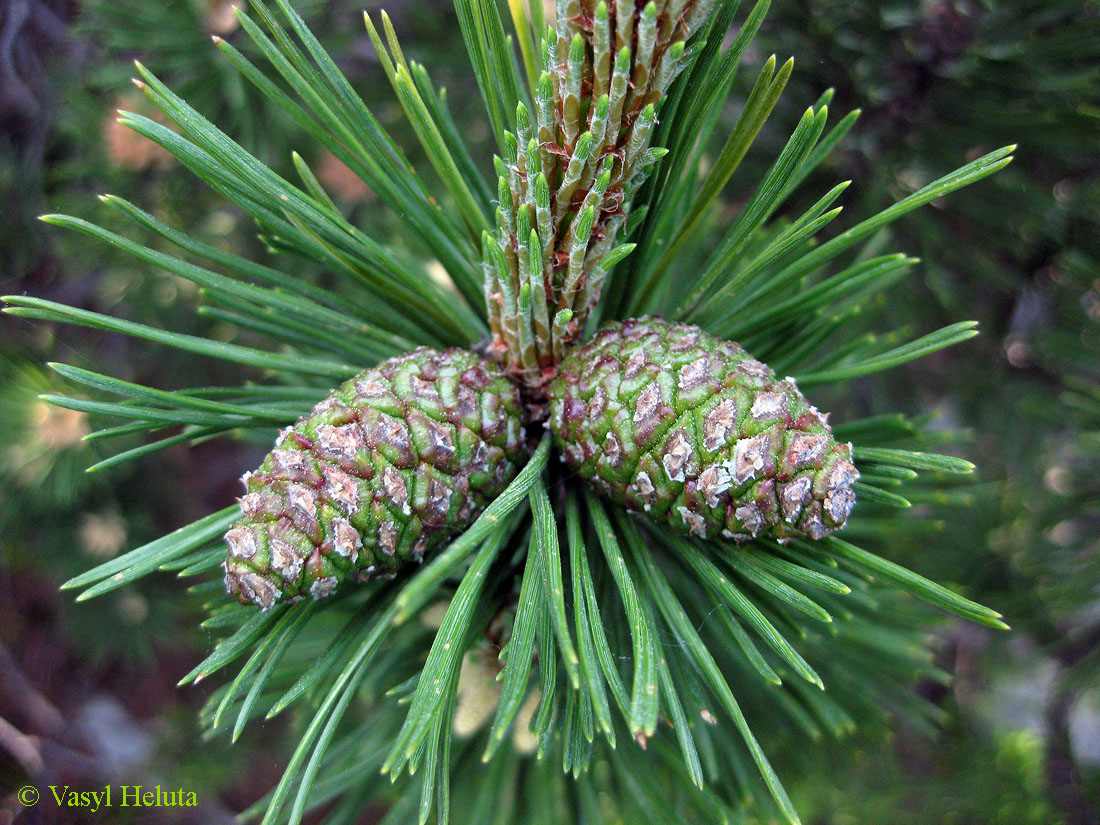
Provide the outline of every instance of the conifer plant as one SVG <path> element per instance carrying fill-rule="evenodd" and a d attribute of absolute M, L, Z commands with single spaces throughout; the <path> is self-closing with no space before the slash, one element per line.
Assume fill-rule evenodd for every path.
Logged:
<path fill-rule="evenodd" d="M 372 239 L 348 221 L 300 157 L 297 183 L 278 176 L 139 65 L 136 85 L 164 114 L 166 123 L 122 112 L 123 123 L 158 144 L 256 222 L 272 260 L 247 260 L 214 247 L 118 197 L 102 199 L 150 239 L 148 245 L 72 216 L 44 219 L 99 239 L 200 287 L 211 312 L 238 330 L 235 341 L 184 335 L 27 296 L 7 297 L 9 314 L 123 333 L 246 369 L 239 387 L 149 388 L 70 364 L 53 367 L 95 397 L 49 396 L 50 402 L 113 422 L 89 438 L 148 437 L 95 466 L 100 470 L 176 445 L 235 434 L 275 443 L 263 464 L 247 473 L 239 502 L 69 581 L 86 600 L 161 569 L 196 578 L 222 642 L 184 681 L 239 667 L 204 710 L 203 723 L 237 737 L 250 720 L 292 712 L 300 734 L 280 784 L 250 812 L 265 823 L 296 822 L 315 809 L 326 823 L 353 822 L 374 798 L 392 803 L 385 822 L 494 822 L 799 820 L 772 764 L 808 737 L 837 736 L 886 712 L 928 722 L 932 712 L 910 688 L 917 677 L 939 678 L 922 638 L 929 616 L 911 596 L 986 626 L 1004 627 L 998 614 L 889 561 L 891 535 L 920 526 L 900 512 L 973 467 L 962 459 L 925 452 L 924 424 L 897 414 L 831 417 L 811 404 L 818 392 L 843 406 L 847 383 L 956 344 L 977 333 L 965 322 L 906 341 L 903 330 L 877 334 L 867 320 L 881 293 L 917 263 L 903 254 L 879 254 L 884 226 L 1007 165 L 1011 147 L 983 156 L 840 233 L 829 232 L 845 182 L 795 208 L 804 182 L 857 121 L 854 112 L 827 129 L 829 91 L 807 110 L 764 178 L 745 187 L 732 226 L 718 226 L 719 199 L 783 91 L 794 64 L 766 61 L 731 130 L 722 127 L 727 94 L 769 2 L 741 11 L 737 0 L 559 0 L 554 21 L 539 2 L 509 1 L 507 26 L 493 0 L 455 0 L 455 9 L 496 147 L 491 184 L 459 121 L 423 66 L 407 60 L 385 13 L 365 25 L 431 171 L 417 171 L 286 0 L 256 0 L 237 16 L 264 68 L 226 39 L 214 38 L 225 61 L 366 182 L 409 231 L 404 239 Z M 323 287 L 294 276 L 296 260 L 320 265 L 334 282 Z M 427 258 L 441 263 L 449 281 L 427 277 Z"/>

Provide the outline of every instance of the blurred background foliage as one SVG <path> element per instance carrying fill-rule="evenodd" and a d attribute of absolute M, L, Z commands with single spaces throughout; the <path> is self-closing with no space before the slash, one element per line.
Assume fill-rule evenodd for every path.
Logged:
<path fill-rule="evenodd" d="M 892 246 L 921 257 L 917 275 L 889 293 L 895 322 L 929 330 L 964 316 L 981 320 L 982 337 L 897 371 L 830 405 L 841 415 L 899 408 L 931 416 L 948 447 L 979 464 L 981 481 L 915 505 L 942 518 L 937 531 L 914 525 L 895 557 L 1005 613 L 1014 629 L 1005 635 L 946 620 L 929 628 L 952 684 L 912 685 L 942 711 L 938 728 L 917 731 L 900 724 L 859 732 L 843 745 L 789 749 L 777 766 L 807 823 L 961 823 L 1077 825 L 1100 822 L 1100 255 L 1100 4 L 1086 0 L 807 0 L 775 3 L 745 65 L 794 54 L 797 63 L 775 119 L 737 173 L 742 184 L 759 178 L 805 107 L 832 86 L 834 112 L 863 109 L 855 128 L 816 174 L 824 186 L 849 178 L 848 214 L 868 215 L 960 164 L 1005 143 L 1020 143 L 1016 162 L 978 188 L 916 212 L 892 228 Z M 13 788 L 43 763 L 63 780 L 95 785 L 119 780 L 201 788 L 202 807 L 187 822 L 228 822 L 276 781 L 282 764 L 279 724 L 251 730 L 235 748 L 220 740 L 199 744 L 197 714 L 208 690 L 174 685 L 209 648 L 196 604 L 170 577 L 152 577 L 109 598 L 76 605 L 56 585 L 80 570 L 233 501 L 242 468 L 258 464 L 265 446 L 219 441 L 157 454 L 106 474 L 83 472 L 101 457 L 80 414 L 47 407 L 36 396 L 58 389 L 43 361 L 108 362 L 118 378 L 153 384 L 170 370 L 176 383 L 219 384 L 219 362 L 179 360 L 116 336 L 8 321 L 0 329 L 0 788 Z M 139 59 L 227 133 L 281 172 L 290 174 L 292 150 L 302 154 L 359 225 L 393 238 L 367 187 L 258 97 L 210 47 L 211 34 L 239 43 L 230 3 L 219 0 L 7 0 L 0 8 L 0 278 L 7 293 L 22 292 L 186 332 L 226 337 L 217 317 L 178 311 L 195 300 L 194 287 L 76 234 L 51 231 L 35 218 L 48 210 L 112 219 L 93 196 L 111 191 L 220 248 L 260 259 L 267 254 L 252 225 L 153 146 L 115 123 L 115 109 L 145 110 L 130 84 L 131 60 Z M 403 145 L 413 147 L 361 24 L 362 2 L 301 0 L 296 5 L 361 93 Z M 388 0 L 386 6 L 410 57 L 426 62 L 456 108 L 477 94 L 448 4 Z M 730 104 L 730 122 L 754 77 L 744 70 Z M 725 226 L 742 204 L 725 200 L 714 223 Z M 488 128 L 479 120 L 469 124 L 471 141 L 489 143 Z M 3 796 L 0 821 L 19 810 Z"/>

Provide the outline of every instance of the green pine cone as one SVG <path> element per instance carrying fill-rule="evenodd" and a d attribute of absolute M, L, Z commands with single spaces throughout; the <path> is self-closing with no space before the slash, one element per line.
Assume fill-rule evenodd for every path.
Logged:
<path fill-rule="evenodd" d="M 794 538 L 819 538 L 843 526 L 855 502 L 853 484 L 860 475 L 851 461 L 851 446 L 836 443 L 824 415 L 808 404 L 792 379 L 777 380 L 772 369 L 750 357 L 737 343 L 718 340 L 696 327 L 649 317 L 605 325 L 588 343 L 571 351 L 562 362 L 560 374 L 550 386 L 550 426 L 569 466 L 611 499 L 631 509 L 666 519 L 675 530 L 703 537 L 740 540 L 769 535 L 783 541 Z"/>
<path fill-rule="evenodd" d="M 493 363 L 463 349 L 440 351 L 423 348 L 388 360 L 344 383 L 281 436 L 258 470 L 243 477 L 247 492 L 240 500 L 243 516 L 225 535 L 229 550 L 224 566 L 227 591 L 266 610 L 280 599 L 327 596 L 345 581 L 393 572 L 401 561 L 419 561 L 425 553 L 464 530 L 515 476 L 527 456 L 518 391 Z"/>

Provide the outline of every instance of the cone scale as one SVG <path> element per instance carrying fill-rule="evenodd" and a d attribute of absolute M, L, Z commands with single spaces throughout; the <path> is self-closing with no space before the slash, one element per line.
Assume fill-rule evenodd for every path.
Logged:
<path fill-rule="evenodd" d="M 778 380 L 771 369 L 751 357 L 737 344 L 716 339 L 696 327 L 649 317 L 604 326 L 589 342 L 571 351 L 564 360 L 558 377 L 549 387 L 551 425 L 564 462 L 605 496 L 633 511 L 667 522 L 675 531 L 706 538 L 742 541 L 757 537 L 818 539 L 843 526 L 855 502 L 853 485 L 860 475 L 852 463 L 852 446 L 835 441 L 824 415 L 809 404 L 790 378 Z"/>
<path fill-rule="evenodd" d="M 243 477 L 247 492 L 240 500 L 242 517 L 226 534 L 225 586 L 242 601 L 267 609 L 279 601 L 327 597 L 343 582 L 392 574 L 401 562 L 422 560 L 424 554 L 462 532 L 509 483 L 527 458 L 518 392 L 493 363 L 465 350 L 439 351 L 423 348 L 383 362 L 344 383 L 290 429 L 284 430 L 258 470 Z"/>

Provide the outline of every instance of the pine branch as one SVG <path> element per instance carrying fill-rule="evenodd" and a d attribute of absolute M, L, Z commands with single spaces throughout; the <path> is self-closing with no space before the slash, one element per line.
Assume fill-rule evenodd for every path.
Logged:
<path fill-rule="evenodd" d="M 917 677 L 940 678 L 922 642 L 925 613 L 906 594 L 986 626 L 1005 627 L 999 615 L 887 559 L 899 529 L 932 530 L 937 525 L 901 519 L 900 508 L 970 492 L 944 486 L 941 475 L 970 473 L 970 462 L 938 454 L 925 422 L 888 414 L 826 426 L 824 414 L 804 408 L 847 458 L 859 504 L 844 537 L 754 532 L 739 545 L 677 536 L 600 499 L 613 487 L 605 477 L 587 486 L 549 461 L 573 458 L 558 428 L 529 445 L 484 512 L 456 513 L 477 485 L 469 473 L 441 498 L 448 540 L 417 570 L 382 565 L 397 575 L 307 596 L 303 605 L 259 601 L 264 610 L 228 603 L 216 567 L 248 562 L 275 580 L 275 538 L 304 537 L 315 566 L 334 561 L 338 518 L 355 530 L 364 554 L 372 536 L 320 491 L 355 467 L 362 482 L 390 478 L 383 495 L 368 487 L 382 523 L 411 541 L 427 520 L 410 515 L 448 474 L 437 468 L 393 481 L 401 440 L 367 439 L 350 456 L 318 458 L 358 416 L 383 415 L 410 430 L 418 461 L 502 417 L 500 395 L 458 415 L 454 375 L 396 378 L 389 409 L 325 392 L 329 386 L 419 344 L 467 346 L 480 340 L 522 390 L 526 425 L 544 420 L 547 387 L 596 321 L 648 310 L 698 323 L 703 331 L 739 341 L 806 388 L 877 373 L 971 338 L 975 324 L 964 321 L 908 342 L 906 330 L 867 331 L 874 299 L 917 265 L 907 254 L 880 254 L 877 237 L 893 220 L 1006 166 L 1012 148 L 989 154 L 823 242 L 847 183 L 836 184 L 801 214 L 785 215 L 790 198 L 855 124 L 856 112 L 827 129 L 829 90 L 807 109 L 727 232 L 715 235 L 716 208 L 729 185 L 744 187 L 742 163 L 792 77 L 792 64 L 767 60 L 729 133 L 721 136 L 725 99 L 770 3 L 758 1 L 724 49 L 739 3 L 673 0 L 638 4 L 560 0 L 556 28 L 546 29 L 540 3 L 509 2 L 518 55 L 494 2 L 457 0 L 458 20 L 498 147 L 495 215 L 478 167 L 425 68 L 406 59 L 388 16 L 365 22 L 387 80 L 444 190 L 437 198 L 287 1 L 255 2 L 239 24 L 269 65 L 262 69 L 231 43 L 214 41 L 229 65 L 313 139 L 350 167 L 450 275 L 458 292 L 436 285 L 419 266 L 351 224 L 300 155 L 292 156 L 300 186 L 274 173 L 144 68 L 138 86 L 176 126 L 124 113 L 123 122 L 169 151 L 215 191 L 253 217 L 271 251 L 316 263 L 338 281 L 332 290 L 202 243 L 119 197 L 104 203 L 175 251 L 174 255 L 71 216 L 47 218 L 202 288 L 205 314 L 267 339 L 273 351 L 172 332 L 24 296 L 7 298 L 8 314 L 117 332 L 257 371 L 264 384 L 176 389 L 143 387 L 91 369 L 55 364 L 56 372 L 99 396 L 47 395 L 53 404 L 123 421 L 88 435 L 94 441 L 157 433 L 161 436 L 96 464 L 101 469 L 178 444 L 301 421 L 275 445 L 283 461 L 308 461 L 301 476 L 270 466 L 243 501 L 70 580 L 86 600 L 160 570 L 201 578 L 192 591 L 209 601 L 205 628 L 225 637 L 184 682 L 237 666 L 201 714 L 207 727 L 238 738 L 250 720 L 297 708 L 300 736 L 279 785 L 250 812 L 267 822 L 300 822 L 314 810 L 327 822 L 353 821 L 387 776 L 421 771 L 419 794 L 402 788 L 388 821 L 446 822 L 452 808 L 471 823 L 515 818 L 637 821 L 738 818 L 747 800 L 790 823 L 799 819 L 766 754 L 850 732 L 858 721 L 893 711 L 927 722 L 936 713 L 909 690 Z M 480 730 L 455 733 L 469 654 L 500 667 L 501 686 Z M 599 436 L 630 437 L 641 402 L 638 394 Z M 240 543 L 270 502 L 281 509 L 257 547 Z M 437 598 L 448 604 L 438 630 L 414 620 Z M 735 399 L 747 423 L 764 391 L 747 385 Z M 484 770 L 481 786 L 449 782 L 452 770 Z M 820 500 L 841 488 L 820 468 Z M 691 408 L 679 424 L 696 429 L 703 409 Z M 680 381 L 667 367 L 650 385 Z"/>

